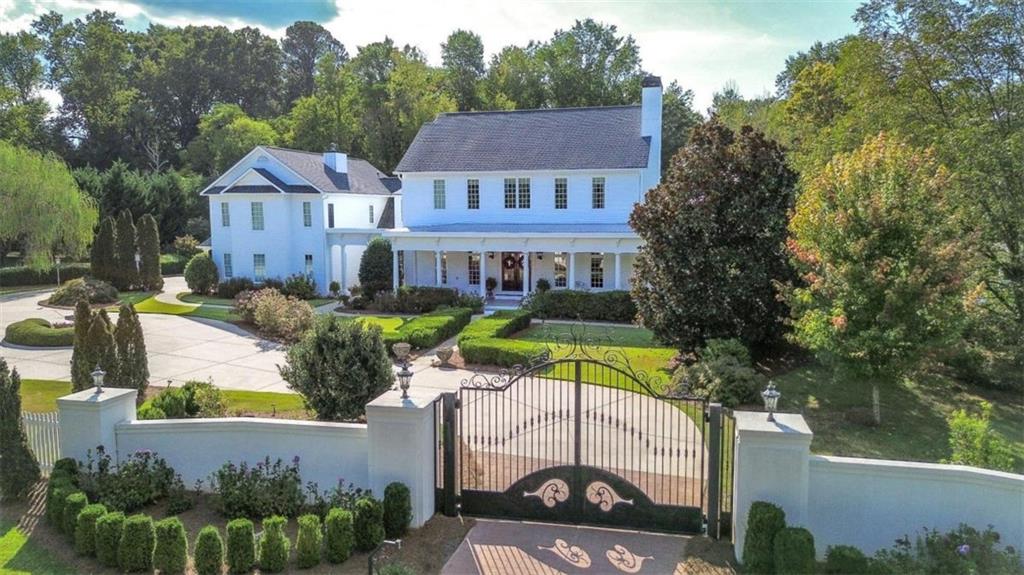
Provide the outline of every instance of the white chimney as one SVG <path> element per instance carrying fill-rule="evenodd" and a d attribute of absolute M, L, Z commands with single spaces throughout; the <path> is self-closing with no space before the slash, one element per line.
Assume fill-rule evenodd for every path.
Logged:
<path fill-rule="evenodd" d="M 662 85 L 660 77 L 649 75 L 642 80 L 641 121 L 641 137 L 650 137 L 650 151 L 645 178 L 645 190 L 655 186 L 660 182 L 661 168 L 662 133 Z"/>
<path fill-rule="evenodd" d="M 337 151 L 337 147 L 335 144 L 331 144 L 326 152 L 324 152 L 323 157 L 324 164 L 333 171 L 337 173 L 347 173 L 347 154 Z"/>

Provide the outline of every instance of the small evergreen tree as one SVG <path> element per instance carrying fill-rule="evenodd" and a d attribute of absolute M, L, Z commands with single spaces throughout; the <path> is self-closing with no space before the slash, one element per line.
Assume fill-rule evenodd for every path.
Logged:
<path fill-rule="evenodd" d="M 98 365 L 106 374 L 105 382 L 112 387 L 121 387 L 117 384 L 120 380 L 118 369 L 118 365 L 115 340 L 110 326 L 109 317 L 102 312 L 93 316 L 88 333 L 85 357 L 88 361 L 88 365 L 92 365 L 90 372 Z"/>
<path fill-rule="evenodd" d="M 114 336 L 116 345 L 118 365 L 116 387 L 133 388 L 138 390 L 140 400 L 143 396 L 148 383 L 149 373 L 143 330 L 137 313 L 130 304 L 122 304 L 119 311 L 117 325 Z"/>
<path fill-rule="evenodd" d="M 190 290 L 195 294 L 206 295 L 210 293 L 213 289 L 217 287 L 219 280 L 219 273 L 216 265 L 208 254 L 204 253 L 199 253 L 192 257 L 186 265 L 184 272 L 184 278 Z"/>
<path fill-rule="evenodd" d="M 384 291 L 391 291 L 393 286 L 392 269 L 393 260 L 391 243 L 387 240 L 382 238 L 375 238 L 369 242 L 361 258 L 358 276 L 364 294 L 371 299 L 378 293 Z"/>
<path fill-rule="evenodd" d="M 110 216 L 104 218 L 95 237 L 91 248 L 90 261 L 91 275 L 97 279 L 112 282 L 112 276 L 116 266 L 114 255 L 116 230 L 114 218 Z"/>
<path fill-rule="evenodd" d="M 131 214 L 128 210 L 122 210 L 116 221 L 116 231 L 114 245 L 114 260 L 115 268 L 112 279 L 112 283 L 119 290 L 128 290 L 139 284 L 139 275 L 136 266 L 135 257 L 137 252 L 136 229 Z"/>
<path fill-rule="evenodd" d="M 0 498 L 5 501 L 23 497 L 40 478 L 39 465 L 29 447 L 21 416 L 20 377 L 16 370 L 10 371 L 5 360 L 0 357 L 0 463 Z"/>
<path fill-rule="evenodd" d="M 137 227 L 137 240 L 139 253 L 141 258 L 139 283 L 145 290 L 160 290 L 163 286 L 160 264 L 160 239 L 158 225 L 156 220 L 151 214 L 145 214 L 139 220 Z"/>
<path fill-rule="evenodd" d="M 95 363 L 90 364 L 91 360 L 87 357 L 88 335 L 93 316 L 90 306 L 86 300 L 79 300 L 75 307 L 74 322 L 74 348 L 71 363 L 71 372 L 72 390 L 77 392 L 92 386 L 91 370 L 95 367 Z"/>

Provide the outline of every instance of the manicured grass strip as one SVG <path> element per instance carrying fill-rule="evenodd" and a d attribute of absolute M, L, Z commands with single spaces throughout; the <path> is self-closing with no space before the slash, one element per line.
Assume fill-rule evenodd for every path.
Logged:
<path fill-rule="evenodd" d="M 176 298 L 181 301 L 189 303 L 202 304 L 208 304 L 224 306 L 234 306 L 234 299 L 228 298 L 222 298 L 215 296 L 199 295 L 188 292 L 177 293 Z M 315 298 L 306 301 L 314 308 L 337 301 L 329 298 Z"/>
<path fill-rule="evenodd" d="M 16 527 L 15 523 L 0 519 L 0 573 L 11 575 L 52 574 L 75 574 L 77 570 L 64 564 L 55 558 L 53 553 L 31 541 Z"/>
<path fill-rule="evenodd" d="M 134 305 L 138 313 L 151 313 L 197 317 L 229 322 L 239 320 L 238 316 L 229 308 L 200 305 L 173 304 L 160 301 L 154 298 L 150 298 Z"/>
<path fill-rule="evenodd" d="M 56 411 L 57 407 L 56 402 L 57 398 L 71 393 L 71 382 L 61 381 L 33 379 L 22 379 L 21 384 L 22 410 L 35 413 Z"/>

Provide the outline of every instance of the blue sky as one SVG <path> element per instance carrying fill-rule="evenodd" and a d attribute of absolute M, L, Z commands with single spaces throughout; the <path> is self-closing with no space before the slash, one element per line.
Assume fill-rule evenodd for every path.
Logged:
<path fill-rule="evenodd" d="M 354 53 L 356 47 L 389 36 L 399 43 L 418 45 L 435 65 L 440 61 L 440 44 L 454 28 L 471 29 L 482 36 L 488 56 L 506 45 L 548 39 L 555 29 L 570 27 L 574 20 L 589 17 L 619 26 L 619 32 L 634 35 L 640 47 L 644 68 L 670 81 L 674 79 L 695 92 L 697 105 L 702 111 L 710 104 L 713 93 L 732 81 L 745 96 L 757 96 L 773 90 L 775 77 L 789 55 L 806 48 L 817 40 L 828 41 L 856 31 L 852 16 L 860 1 L 838 0 L 807 1 L 701 0 L 639 2 L 626 0 L 568 1 L 495 0 L 491 1 L 441 0 L 0 0 L 0 31 L 7 32 L 26 28 L 37 15 L 52 9 L 74 18 L 97 8 L 116 11 L 132 29 L 144 29 L 151 21 L 171 25 L 202 24 L 223 24 L 232 28 L 253 25 L 278 38 L 293 20 L 306 19 L 321 22 Z"/>

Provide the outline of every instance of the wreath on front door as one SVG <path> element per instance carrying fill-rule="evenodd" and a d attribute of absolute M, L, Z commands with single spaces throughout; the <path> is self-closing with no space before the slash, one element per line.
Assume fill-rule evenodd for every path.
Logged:
<path fill-rule="evenodd" d="M 503 264 L 504 268 L 509 270 L 513 269 L 518 266 L 522 268 L 523 262 L 523 256 L 515 256 L 510 254 L 503 259 Z"/>

